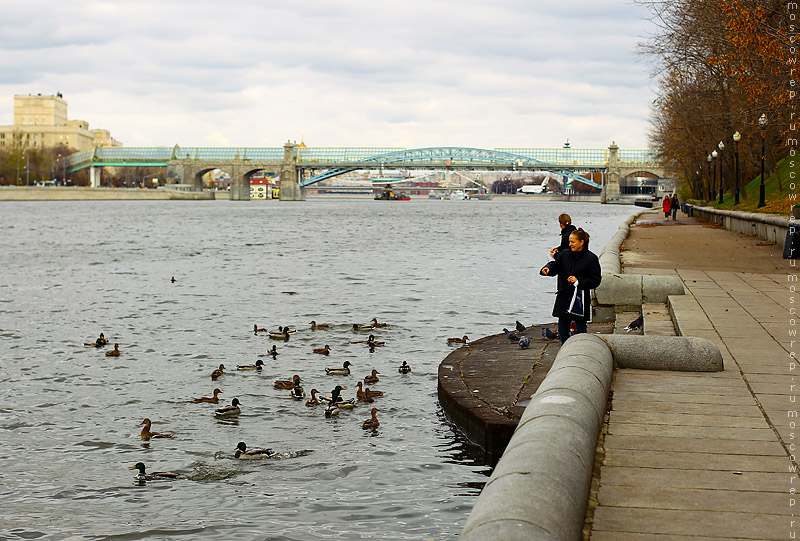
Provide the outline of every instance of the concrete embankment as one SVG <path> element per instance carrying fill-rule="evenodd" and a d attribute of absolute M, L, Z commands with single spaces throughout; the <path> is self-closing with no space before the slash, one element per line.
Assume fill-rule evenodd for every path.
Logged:
<path fill-rule="evenodd" d="M 0 201 L 69 201 L 92 200 L 213 200 L 215 192 L 211 191 L 197 192 L 162 189 L 101 188 L 75 187 L 0 187 Z"/>

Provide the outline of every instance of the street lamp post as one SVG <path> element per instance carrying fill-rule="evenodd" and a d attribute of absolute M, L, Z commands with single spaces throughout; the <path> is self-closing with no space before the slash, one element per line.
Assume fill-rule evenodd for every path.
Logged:
<path fill-rule="evenodd" d="M 708 165 L 708 179 L 712 181 L 712 161 L 713 159 L 710 153 L 707 157 Z M 713 192 L 714 188 L 712 184 L 710 184 L 709 187 L 709 199 L 713 196 Z"/>
<path fill-rule="evenodd" d="M 734 205 L 738 205 L 740 201 L 739 182 L 739 161 L 738 146 L 741 136 L 737 130 L 733 135 L 734 146 L 735 168 L 735 180 L 734 201 Z"/>
<path fill-rule="evenodd" d="M 714 160 L 714 178 L 712 186 L 712 191 L 710 195 L 710 200 L 713 200 L 715 194 L 717 182 L 716 183 L 717 177 L 717 169 L 718 171 L 716 159 L 719 155 L 716 149 L 712 151 L 711 155 Z"/>
<path fill-rule="evenodd" d="M 719 190 L 718 203 L 721 204 L 723 203 L 723 187 L 724 183 L 723 164 L 723 159 L 721 154 L 725 147 L 722 141 L 718 142 L 718 147 L 720 151 L 719 158 L 720 156 L 720 175 Z"/>
<path fill-rule="evenodd" d="M 698 187 L 698 191 L 699 199 L 702 200 L 703 194 L 703 189 L 702 182 L 699 170 L 696 170 L 695 177 L 696 184 Z"/>
<path fill-rule="evenodd" d="M 761 153 L 761 176 L 759 188 L 759 201 L 757 207 L 761 207 L 765 206 L 765 181 L 764 177 L 765 173 L 765 131 L 767 123 L 767 119 L 766 114 L 762 113 L 758 120 L 758 122 L 761 128 L 761 140 L 762 144 Z"/>
<path fill-rule="evenodd" d="M 27 153 L 24 157 L 25 161 L 26 182 L 26 186 L 29 186 L 29 162 L 27 158 Z"/>

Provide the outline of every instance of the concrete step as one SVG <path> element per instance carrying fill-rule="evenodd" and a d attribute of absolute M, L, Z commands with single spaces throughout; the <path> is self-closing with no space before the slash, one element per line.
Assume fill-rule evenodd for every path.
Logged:
<path fill-rule="evenodd" d="M 667 303 L 642 304 L 642 311 L 644 318 L 644 334 L 658 336 L 676 336 L 675 326 L 672 319 Z"/>

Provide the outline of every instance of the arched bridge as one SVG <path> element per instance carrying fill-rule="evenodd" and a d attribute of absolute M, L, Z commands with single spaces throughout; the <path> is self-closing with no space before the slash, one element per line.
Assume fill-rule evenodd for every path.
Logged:
<path fill-rule="evenodd" d="M 282 147 L 244 147 L 222 148 L 196 147 L 99 147 L 69 156 L 66 166 L 72 171 L 90 168 L 91 185 L 99 187 L 101 167 L 167 167 L 169 177 L 180 183 L 190 184 L 196 189 L 202 189 L 202 174 L 218 168 L 231 174 L 231 199 L 249 199 L 249 180 L 253 173 L 264 170 L 279 174 L 281 179 L 281 199 L 300 200 L 305 199 L 305 188 L 327 179 L 360 169 L 380 170 L 387 169 L 533 170 L 552 172 L 598 188 L 602 186 L 581 176 L 579 172 L 606 172 L 606 197 L 617 198 L 619 193 L 619 178 L 631 172 L 645 170 L 663 177 L 663 169 L 653 150 L 620 150 L 614 143 L 606 149 L 550 148 L 498 148 L 493 150 L 463 147 L 430 147 L 417 149 L 360 147 L 309 147 L 288 142 Z"/>

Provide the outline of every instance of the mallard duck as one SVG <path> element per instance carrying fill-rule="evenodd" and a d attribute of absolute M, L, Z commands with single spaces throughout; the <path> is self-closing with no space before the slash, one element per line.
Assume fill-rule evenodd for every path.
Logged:
<path fill-rule="evenodd" d="M 299 400 L 305 397 L 305 393 L 303 388 L 300 384 L 300 380 L 297 380 L 291 392 L 291 397 L 295 399 Z"/>
<path fill-rule="evenodd" d="M 316 396 L 319 391 L 316 389 L 312 389 L 311 392 L 311 398 L 304 404 L 308 407 L 314 407 L 320 404 L 320 400 Z"/>
<path fill-rule="evenodd" d="M 171 283 L 175 283 L 176 281 L 175 277 L 173 275 L 171 278 Z"/>
<path fill-rule="evenodd" d="M 234 398 L 231 403 L 231 404 L 215 410 L 215 416 L 220 417 L 225 417 L 239 415 L 241 412 L 240 407 L 240 403 L 238 398 Z"/>
<path fill-rule="evenodd" d="M 271 349 L 267 350 L 265 354 L 270 355 L 273 357 L 273 360 L 277 360 L 276 359 L 279 354 L 275 345 L 273 345 Z"/>
<path fill-rule="evenodd" d="M 143 462 L 138 462 L 137 464 L 129 468 L 129 470 L 139 469 L 139 472 L 136 478 L 139 481 L 146 481 L 162 479 L 171 479 L 178 478 L 180 474 L 168 472 L 153 472 L 149 474 L 146 473 L 146 468 Z"/>
<path fill-rule="evenodd" d="M 121 353 L 119 349 L 119 345 L 115 342 L 114 349 L 109 351 L 105 352 L 105 355 L 108 356 L 119 357 Z"/>
<path fill-rule="evenodd" d="M 368 347 L 372 348 L 377 347 L 383 346 L 385 345 L 385 341 L 376 341 L 374 335 L 370 335 L 366 343 Z"/>
<path fill-rule="evenodd" d="M 339 407 L 335 403 L 331 402 L 325 407 L 324 414 L 326 418 L 334 417 L 339 415 L 340 411 Z"/>
<path fill-rule="evenodd" d="M 364 392 L 367 396 L 371 398 L 380 397 L 384 396 L 384 392 L 382 391 L 375 391 L 371 390 L 367 386 L 364 390 Z"/>
<path fill-rule="evenodd" d="M 371 418 L 364 421 L 362 425 L 362 429 L 372 429 L 377 428 L 380 424 L 377 418 L 377 414 L 378 408 L 372 408 L 371 413 Z"/>
<path fill-rule="evenodd" d="M 398 372 L 402 374 L 407 374 L 411 372 L 411 368 L 410 365 L 408 365 L 406 361 L 403 361 L 402 366 L 401 364 L 398 368 Z"/>
<path fill-rule="evenodd" d="M 237 365 L 237 370 L 261 370 L 264 364 L 263 360 L 259 359 L 257 360 L 256 360 L 255 364 Z"/>
<path fill-rule="evenodd" d="M 171 438 L 175 435 L 171 433 L 165 433 L 151 432 L 150 429 L 151 425 L 151 421 L 149 418 L 145 418 L 139 426 L 145 426 L 141 431 L 141 440 L 149 440 L 152 438 Z"/>
<path fill-rule="evenodd" d="M 270 449 L 253 449 L 247 450 L 246 444 L 243 442 L 239 442 L 236 447 L 234 457 L 241 460 L 249 460 L 269 458 L 275 453 Z"/>
<path fill-rule="evenodd" d="M 84 343 L 85 348 L 86 347 L 94 347 L 99 348 L 108 344 L 108 340 L 105 338 L 103 333 L 100 333 L 99 338 L 94 342 L 88 342 Z"/>
<path fill-rule="evenodd" d="M 379 381 L 377 374 L 379 374 L 378 370 L 373 369 L 371 375 L 365 376 L 363 380 L 365 384 L 366 383 L 371 384 L 378 383 Z"/>
<path fill-rule="evenodd" d="M 373 328 L 383 328 L 388 326 L 388 323 L 379 323 L 376 318 L 374 318 L 371 320 Z"/>
<path fill-rule="evenodd" d="M 218 403 L 218 394 L 221 394 L 222 392 L 220 389 L 216 388 L 213 391 L 213 397 L 202 397 L 193 399 L 193 403 Z"/>
<path fill-rule="evenodd" d="M 292 380 L 274 380 L 274 387 L 277 389 L 293 389 L 295 386 L 295 382 L 300 382 L 302 381 L 299 375 L 294 375 Z"/>
<path fill-rule="evenodd" d="M 278 327 L 280 328 L 276 331 L 269 331 L 269 338 L 276 340 L 288 341 L 290 336 L 290 332 L 282 327 Z"/>
<path fill-rule="evenodd" d="M 355 331 L 369 331 L 374 330 L 374 327 L 371 325 L 352 324 L 352 330 Z"/>
<path fill-rule="evenodd" d="M 211 373 L 211 379 L 214 380 L 224 374 L 225 367 L 224 364 L 220 364 L 218 368 Z"/>
<path fill-rule="evenodd" d="M 468 336 L 464 335 L 461 339 L 456 337 L 447 339 L 447 344 L 450 345 L 456 343 L 467 343 L 469 340 Z"/>
<path fill-rule="evenodd" d="M 362 388 L 362 382 L 359 381 L 357 385 L 356 397 L 359 402 L 365 402 L 370 403 L 374 402 L 374 399 L 366 395 Z"/>
<path fill-rule="evenodd" d="M 315 348 L 311 351 L 316 354 L 329 355 L 330 351 L 330 347 L 326 344 L 323 348 Z"/>
<path fill-rule="evenodd" d="M 329 402 L 327 403 L 334 404 L 340 408 L 353 408 L 355 404 L 355 399 L 353 398 L 346 400 L 343 399 L 341 395 L 341 391 L 347 388 L 338 385 L 331 391 L 331 398 L 324 397 L 320 397 L 322 401 Z"/>
<path fill-rule="evenodd" d="M 326 329 L 330 328 L 330 324 L 318 324 L 313 320 L 310 322 L 311 326 L 312 331 L 313 330 L 322 329 Z"/>
<path fill-rule="evenodd" d="M 268 329 L 264 328 L 260 328 L 256 325 L 258 324 L 254 324 L 254 334 L 256 334 L 256 335 L 260 332 L 268 332 Z"/>
<path fill-rule="evenodd" d="M 329 375 L 350 375 L 350 369 L 349 367 L 353 364 L 348 361 L 344 361 L 342 368 L 334 367 L 329 367 L 325 368 L 326 374 Z"/>

